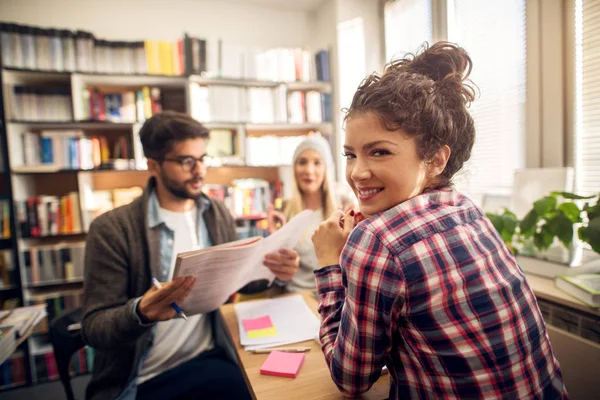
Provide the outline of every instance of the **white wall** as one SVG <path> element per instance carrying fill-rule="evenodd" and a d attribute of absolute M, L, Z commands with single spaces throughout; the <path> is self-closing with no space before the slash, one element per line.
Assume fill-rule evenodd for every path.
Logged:
<path fill-rule="evenodd" d="M 181 38 L 184 32 L 201 37 L 210 38 L 220 38 L 232 44 L 252 46 L 304 46 L 308 43 L 310 31 L 307 12 L 277 10 L 269 8 L 216 0 L 0 0 L 0 20 L 8 22 L 69 29 L 79 29 L 89 31 L 100 38 L 112 40 L 175 40 Z"/>
<path fill-rule="evenodd" d="M 380 1 L 375 0 L 336 0 L 338 4 L 338 22 L 343 22 L 355 18 L 360 17 L 364 20 L 365 42 L 365 52 L 366 70 L 368 74 L 375 71 L 381 72 L 383 56 L 382 49 L 384 48 L 383 43 L 383 25 L 384 27 L 383 18 Z"/>

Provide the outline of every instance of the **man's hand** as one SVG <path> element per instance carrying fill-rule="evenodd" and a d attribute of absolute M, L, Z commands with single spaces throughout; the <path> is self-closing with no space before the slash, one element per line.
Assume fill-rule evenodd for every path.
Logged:
<path fill-rule="evenodd" d="M 312 236 L 312 241 L 315 248 L 315 252 L 319 262 L 319 268 L 331 265 L 338 264 L 340 256 L 347 239 L 355 225 L 354 216 L 355 213 L 352 209 L 345 213 L 339 210 L 335 210 L 329 218 L 320 224 L 318 228 Z"/>
<path fill-rule="evenodd" d="M 264 265 L 270 269 L 277 278 L 283 281 L 291 280 L 296 273 L 299 267 L 299 255 L 295 250 L 285 249 L 280 249 L 278 253 L 272 253 L 265 255 L 263 262 Z"/>
<path fill-rule="evenodd" d="M 150 322 L 165 321 L 174 318 L 177 314 L 171 305 L 172 301 L 180 305 L 189 294 L 196 281 L 195 277 L 187 276 L 189 277 L 179 277 L 170 282 L 163 284 L 161 289 L 152 286 L 143 296 L 138 305 L 137 311 L 142 319 Z"/>

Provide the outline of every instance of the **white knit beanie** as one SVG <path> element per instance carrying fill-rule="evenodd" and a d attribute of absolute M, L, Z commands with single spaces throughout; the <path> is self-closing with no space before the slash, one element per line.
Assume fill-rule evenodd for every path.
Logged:
<path fill-rule="evenodd" d="M 293 164 L 294 166 L 300 154 L 309 149 L 317 151 L 324 160 L 326 168 L 326 178 L 328 182 L 329 190 L 329 195 L 334 207 L 339 203 L 335 182 L 335 172 L 334 163 L 329 144 L 326 139 L 321 136 L 315 136 L 310 136 L 301 142 L 296 149 L 293 156 Z"/>
<path fill-rule="evenodd" d="M 328 176 L 334 173 L 334 165 L 329 143 L 321 136 L 310 136 L 299 144 L 296 149 L 293 156 L 293 164 L 295 164 L 300 154 L 306 150 L 311 149 L 317 151 L 321 156 L 325 162 Z"/>

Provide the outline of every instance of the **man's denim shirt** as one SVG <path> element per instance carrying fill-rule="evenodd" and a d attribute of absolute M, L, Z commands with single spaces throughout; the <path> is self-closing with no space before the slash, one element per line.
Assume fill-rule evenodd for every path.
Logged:
<path fill-rule="evenodd" d="M 149 196 L 147 221 L 149 229 L 160 229 L 160 275 L 155 278 L 161 282 L 166 282 L 169 278 L 173 254 L 173 250 L 174 232 L 169 228 L 159 212 L 160 205 L 155 190 Z M 209 200 L 204 197 L 200 197 L 197 203 L 198 211 L 198 220 L 197 227 L 200 246 L 203 248 L 213 246 L 203 217 L 203 213 L 211 206 Z M 137 392 L 136 377 L 128 385 L 118 398 L 118 400 L 135 400 Z M 142 297 L 139 297 L 133 304 L 134 314 L 141 325 L 148 326 L 142 322 L 137 312 L 137 306 Z M 152 344 L 146 350 L 137 367 L 138 374 Z M 154 332 L 155 326 L 152 331 Z"/>

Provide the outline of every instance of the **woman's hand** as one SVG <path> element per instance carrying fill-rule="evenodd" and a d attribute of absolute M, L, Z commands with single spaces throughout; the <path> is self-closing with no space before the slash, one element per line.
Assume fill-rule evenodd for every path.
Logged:
<path fill-rule="evenodd" d="M 280 249 L 278 253 L 271 253 L 266 255 L 262 263 L 273 272 L 277 278 L 283 281 L 288 281 L 292 279 L 296 273 L 299 267 L 299 255 L 295 250 L 285 249 Z"/>
<path fill-rule="evenodd" d="M 268 227 L 267 229 L 270 235 L 271 234 L 281 227 L 286 224 L 286 219 L 282 212 L 276 211 L 272 205 L 270 205 L 267 210 L 267 217 Z"/>
<path fill-rule="evenodd" d="M 348 237 L 355 225 L 354 218 L 354 211 L 350 210 L 345 213 L 339 210 L 335 210 L 327 220 L 320 224 L 318 228 L 312 236 L 312 240 L 319 263 L 319 269 L 326 266 L 338 264 L 341 253 Z"/>

